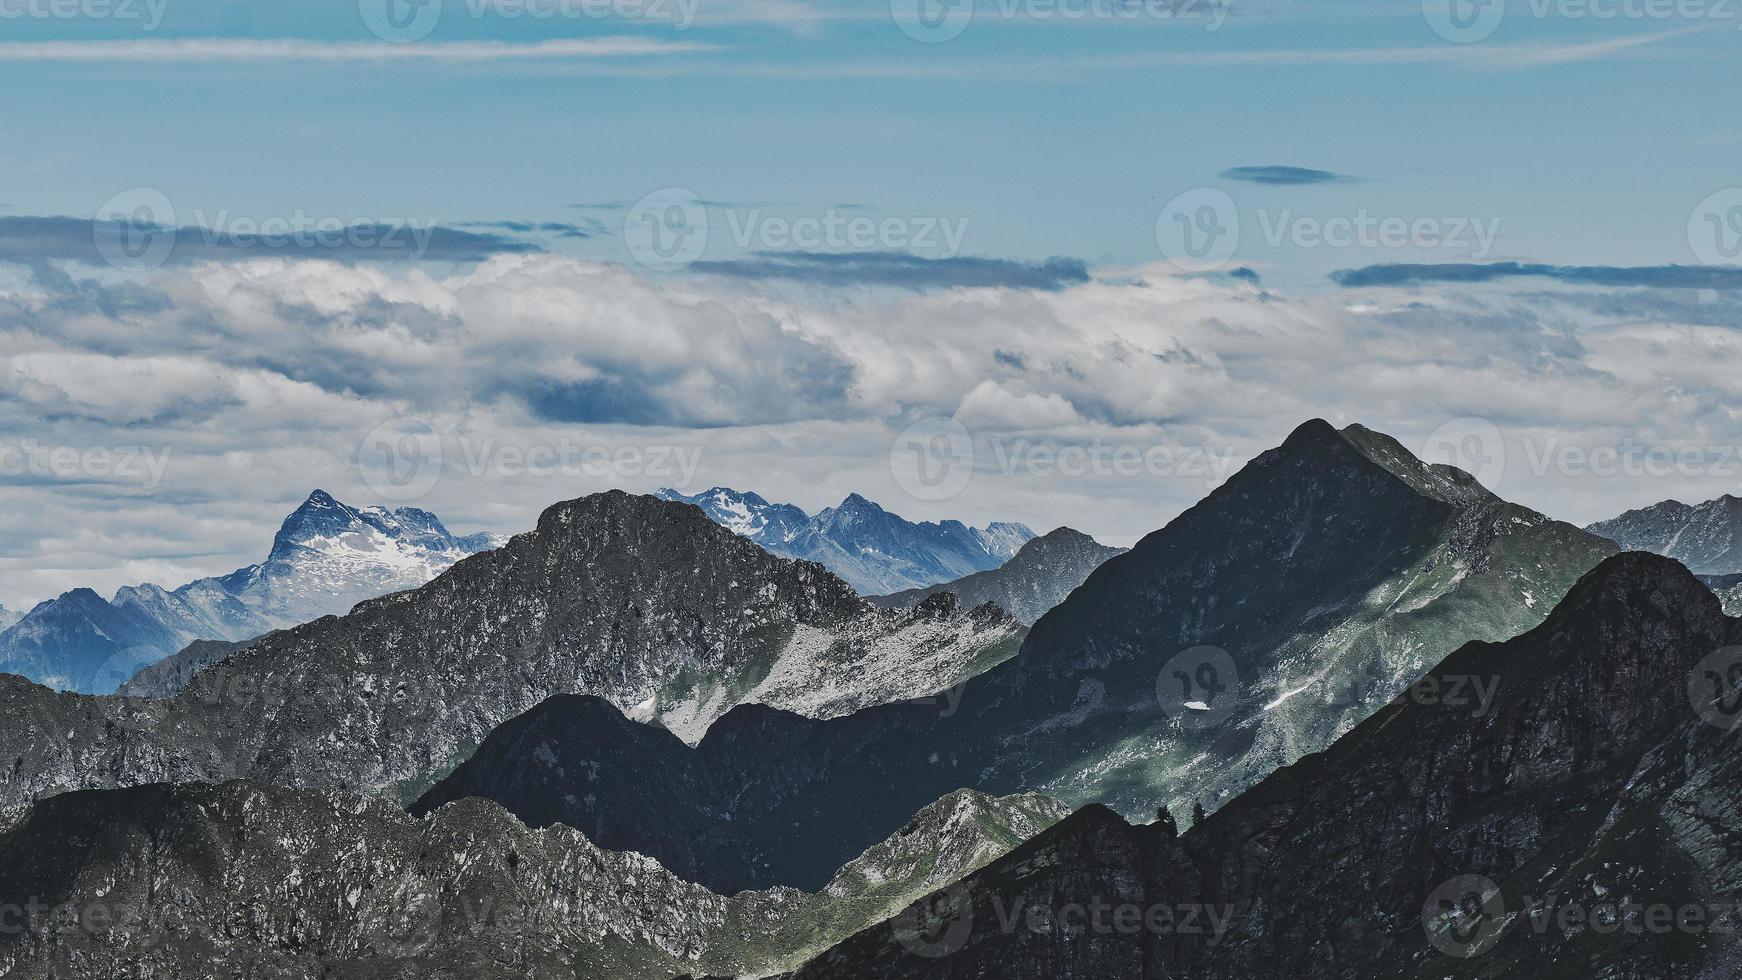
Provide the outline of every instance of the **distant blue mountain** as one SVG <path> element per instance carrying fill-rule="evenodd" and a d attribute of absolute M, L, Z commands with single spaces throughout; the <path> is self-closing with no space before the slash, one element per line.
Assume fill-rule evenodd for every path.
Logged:
<path fill-rule="evenodd" d="M 462 557 L 495 547 L 502 539 L 490 534 L 455 537 L 431 513 L 413 508 L 349 507 L 317 489 L 282 523 L 266 561 L 221 576 L 200 579 L 172 590 L 150 583 L 119 589 L 111 601 L 84 587 L 43 602 L 0 631 L 0 672 L 17 674 L 50 687 L 83 693 L 111 693 L 141 668 L 175 653 L 196 640 L 239 641 L 331 614 L 343 614 L 359 601 L 422 585 Z"/>
<path fill-rule="evenodd" d="M 999 567 L 1036 534 L 1022 524 L 997 522 L 976 529 L 957 521 L 913 523 L 854 493 L 839 505 L 810 516 L 793 504 L 769 502 L 757 494 L 717 487 L 694 495 L 685 495 L 669 488 L 657 491 L 660 498 L 699 506 L 713 521 L 755 542 L 774 554 L 821 563 L 863 595 L 873 596 L 930 586 Z"/>

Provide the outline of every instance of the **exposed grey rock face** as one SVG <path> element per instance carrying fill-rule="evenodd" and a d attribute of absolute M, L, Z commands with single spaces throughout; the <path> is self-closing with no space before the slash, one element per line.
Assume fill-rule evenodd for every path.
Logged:
<path fill-rule="evenodd" d="M 971 528 L 958 521 L 912 523 L 857 494 L 849 495 L 840 505 L 811 516 L 792 504 L 772 504 L 757 495 L 719 487 L 689 497 L 667 488 L 657 492 L 661 498 L 697 505 L 717 523 L 755 541 L 773 554 L 819 562 L 862 594 L 874 596 L 911 588 L 920 588 L 1000 566 L 1035 534 L 1020 523 L 993 522 L 985 528 Z"/>
<path fill-rule="evenodd" d="M 76 589 L 39 605 L 0 634 L 0 672 L 17 674 L 56 689 L 90 693 L 110 693 L 140 670 L 202 639 L 239 642 L 276 629 L 347 611 L 359 601 L 422 585 L 462 557 L 498 546 L 505 539 L 488 534 L 454 537 L 432 513 L 412 508 L 349 507 L 317 489 L 283 522 L 266 561 L 222 576 L 200 579 L 170 591 L 150 583 L 120 589 L 109 602 L 88 589 Z"/>
<path fill-rule="evenodd" d="M 939 592 L 954 593 L 967 607 L 989 602 L 1007 611 L 1029 626 L 1060 603 L 1105 561 L 1128 550 L 1099 544 L 1092 537 L 1069 528 L 1061 528 L 1028 541 L 1004 564 L 990 571 L 978 572 L 955 581 L 875 598 L 871 601 L 886 607 L 908 606 Z"/>
<path fill-rule="evenodd" d="M 1698 576 L 1718 597 L 1726 614 L 1732 616 L 1742 616 L 1742 573 L 1727 575 L 1702 575 Z"/>
<path fill-rule="evenodd" d="M 781 889 L 721 896 L 679 880 L 645 856 L 603 851 L 566 826 L 532 832 L 492 804 L 468 799 L 420 821 L 378 799 L 234 783 L 161 785 L 64 794 L 33 806 L 0 831 L 0 908 L 8 911 L 7 928 L 0 931 L 0 973 L 8 977 L 192 980 L 223 977 L 464 978 L 642 978 L 706 972 L 759 975 L 788 967 L 898 910 L 914 898 L 982 866 L 1065 815 L 1063 805 L 1037 796 L 1000 800 L 958 793 L 919 813 L 902 834 L 866 852 L 816 895 Z"/>
<path fill-rule="evenodd" d="M 1648 551 L 1677 559 L 1698 575 L 1723 575 L 1742 572 L 1742 499 L 1727 495 L 1692 506 L 1670 499 L 1644 508 L 1628 511 L 1615 518 L 1589 525 L 1586 530 L 1616 542 L 1624 549 Z"/>
<path fill-rule="evenodd" d="M 793 974 L 794 978 L 1165 978 L 1717 978 L 1737 976 L 1734 934 L 1742 888 L 1742 770 L 1730 707 L 1742 700 L 1732 657 L 1723 653 L 1742 633 L 1685 569 L 1663 558 L 1629 553 L 1611 559 L 1583 579 L 1543 625 L 1505 644 L 1471 643 L 1327 750 L 1280 770 L 1179 837 L 1164 823 L 1134 827 L 1103 807 L 1088 808 L 951 889 L 923 900 L 892 922 L 864 931 Z M 1488 683 L 1493 697 L 1479 707 L 1468 684 Z"/>
<path fill-rule="evenodd" d="M 878 707 L 826 722 L 750 706 L 728 713 L 695 748 L 602 723 L 573 738 L 553 719 L 539 745 L 555 756 L 559 770 L 587 778 L 568 786 L 545 770 L 537 779 L 504 782 L 489 774 L 537 772 L 521 755 L 534 744 L 494 738 L 440 790 L 446 797 L 485 794 L 532 822 L 605 829 L 616 814 L 659 813 L 661 818 L 614 825 L 614 847 L 674 855 L 729 814 L 730 846 L 699 850 L 684 873 L 740 886 L 807 885 L 891 831 L 922 803 L 964 785 L 993 793 L 1039 791 L 1080 805 L 1098 801 L 1136 818 L 1164 803 L 1181 815 L 1198 802 L 1210 810 L 1282 766 L 1329 745 L 1468 639 L 1503 640 L 1536 625 L 1579 576 L 1615 550 L 1611 543 L 1496 498 L 1459 470 L 1422 464 L 1385 435 L 1314 421 L 1128 553 L 1107 561 L 1032 629 L 1020 655 L 939 698 Z"/>
<path fill-rule="evenodd" d="M 876 609 L 819 566 L 776 558 L 709 521 L 694 507 L 612 492 L 552 506 L 533 532 L 460 562 L 423 588 L 362 603 L 349 614 L 274 633 L 194 675 L 184 692 L 168 700 L 58 695 L 18 678 L 0 676 L 0 757 L 17 761 L 0 775 L 0 804 L 26 801 L 68 789 L 243 777 L 289 786 L 386 793 L 411 800 L 466 756 L 499 724 L 555 694 L 594 694 L 692 740 L 736 703 L 762 702 L 823 717 L 928 692 L 1014 654 L 1026 631 L 1009 616 L 988 608 L 961 614 L 947 601 L 895 612 Z M 816 691 L 794 680 L 828 674 L 834 682 Z"/>

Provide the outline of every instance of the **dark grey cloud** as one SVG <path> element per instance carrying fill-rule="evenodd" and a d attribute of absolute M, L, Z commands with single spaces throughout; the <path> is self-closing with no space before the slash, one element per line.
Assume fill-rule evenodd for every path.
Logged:
<path fill-rule="evenodd" d="M 266 257 L 321 258 L 345 262 L 376 261 L 480 261 L 493 255 L 543 252 L 541 245 L 496 233 L 447 226 L 386 223 L 277 229 L 267 222 L 246 231 L 139 224 L 58 216 L 0 216 L 0 261 L 36 268 L 49 261 L 69 261 L 91 266 L 110 264 L 104 248 L 110 244 L 133 243 L 137 254 L 156 255 L 166 237 L 171 245 L 156 264 L 181 265 L 204 261 Z"/>
<path fill-rule="evenodd" d="M 1220 176 L 1226 179 L 1268 185 L 1287 186 L 1359 181 L 1360 178 L 1329 171 L 1283 165 L 1236 166 L 1221 172 Z"/>
<path fill-rule="evenodd" d="M 585 218 L 578 222 L 530 221 L 507 220 L 463 223 L 458 227 L 471 228 L 495 229 L 521 235 L 541 234 L 570 239 L 586 239 L 609 234 L 604 224 L 596 219 Z"/>
<path fill-rule="evenodd" d="M 1537 277 L 1578 285 L 1672 289 L 1742 289 L 1742 267 L 1716 267 L 1675 265 L 1628 267 L 1606 266 L 1570 266 L 1509 262 L 1494 263 L 1381 264 L 1333 272 L 1330 278 L 1339 285 L 1349 287 L 1399 286 L 1427 283 L 1483 283 L 1518 277 Z"/>
<path fill-rule="evenodd" d="M 906 253 L 885 251 L 841 252 L 764 251 L 745 259 L 702 261 L 691 264 L 691 271 L 749 279 L 786 279 L 831 286 L 887 286 L 913 290 L 965 287 L 1007 287 L 1055 291 L 1090 280 L 1086 264 L 1077 258 L 1053 257 L 1039 263 L 978 257 L 927 258 Z"/>

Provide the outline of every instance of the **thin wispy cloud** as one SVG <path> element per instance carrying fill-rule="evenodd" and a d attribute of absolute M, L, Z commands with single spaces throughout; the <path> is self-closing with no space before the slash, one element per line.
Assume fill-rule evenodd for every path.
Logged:
<path fill-rule="evenodd" d="M 925 59 L 910 61 L 852 61 L 780 63 L 748 63 L 718 59 L 662 60 L 628 64 L 587 61 L 528 63 L 529 70 L 545 70 L 567 74 L 654 79 L 698 76 L 779 80 L 941 81 L 946 80 L 1059 78 L 1065 80 L 1089 80 L 1106 71 L 1172 68 L 1246 68 L 1370 66 L 1433 66 L 1474 71 L 1515 71 L 1610 59 L 1679 37 L 1703 32 L 1705 28 L 1691 28 L 1596 42 L 1565 44 L 1468 45 L 1444 44 L 1426 46 L 1331 49 L 1281 49 L 1148 51 L 1121 55 L 1104 53 L 1089 57 L 1033 57 L 1018 61 Z M 1718 56 L 1732 56 L 1731 49 L 1710 49 Z"/>
<path fill-rule="evenodd" d="M 297 62 L 359 63 L 388 62 L 518 62 L 526 60 L 565 60 L 666 55 L 719 50 L 714 44 L 632 37 L 608 37 L 517 43 L 489 41 L 428 42 L 404 45 L 381 42 L 342 42 L 296 39 L 215 38 L 0 42 L 0 62 L 143 63 L 230 63 Z"/>
<path fill-rule="evenodd" d="M 541 244 L 489 231 L 405 221 L 354 223 L 340 227 L 310 227 L 274 229 L 143 226 L 71 217 L 0 215 L 0 262 L 35 268 L 49 261 L 68 261 L 99 268 L 111 261 L 102 249 L 106 241 L 118 243 L 130 236 L 143 241 L 161 240 L 165 246 L 161 264 L 175 265 L 266 257 L 322 258 L 340 262 L 480 261 L 494 255 L 543 252 Z M 508 221 L 471 225 L 519 232 Z M 565 238 L 562 232 L 528 225 L 527 231 L 545 231 Z"/>
<path fill-rule="evenodd" d="M 1483 283 L 1516 278 L 1541 278 L 1582 286 L 1675 289 L 1742 289 L 1742 267 L 1683 266 L 1679 265 L 1630 267 L 1608 266 L 1570 266 L 1509 262 L 1494 263 L 1382 264 L 1334 272 L 1330 278 L 1339 285 L 1349 287 L 1403 286 L 1430 283 Z"/>
<path fill-rule="evenodd" d="M 1146 63 L 1211 67 L 1232 67 L 1270 65 L 1393 65 L 1438 64 L 1476 68 L 1517 69 L 1552 66 L 1602 59 L 1629 50 L 1700 32 L 1705 28 L 1687 28 L 1594 42 L 1574 43 L 1538 43 L 1507 45 L 1473 45 L 1445 44 L 1417 47 L 1386 47 L 1343 49 L 1309 49 L 1230 51 L 1164 52 L 1114 59 L 1129 67 Z"/>
<path fill-rule="evenodd" d="M 834 253 L 821 252 L 769 251 L 748 258 L 695 262 L 690 271 L 748 279 L 782 279 L 835 287 L 850 286 L 884 286 L 910 290 L 969 288 L 1014 288 L 1053 291 L 1088 282 L 1091 276 L 1082 260 L 1058 256 L 1041 262 L 962 256 L 933 258 L 888 251 Z"/>

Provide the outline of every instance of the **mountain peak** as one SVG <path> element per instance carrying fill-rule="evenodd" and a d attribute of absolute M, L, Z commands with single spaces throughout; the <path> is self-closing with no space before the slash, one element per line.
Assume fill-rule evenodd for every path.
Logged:
<path fill-rule="evenodd" d="M 1331 444 L 1342 439 L 1342 433 L 1334 426 L 1324 419 L 1315 417 L 1307 420 L 1298 425 L 1282 443 L 1282 447 L 1307 446 L 1315 444 Z"/>
<path fill-rule="evenodd" d="M 886 513 L 883 507 L 855 492 L 849 494 L 836 509 L 837 511 L 879 513 Z"/>

